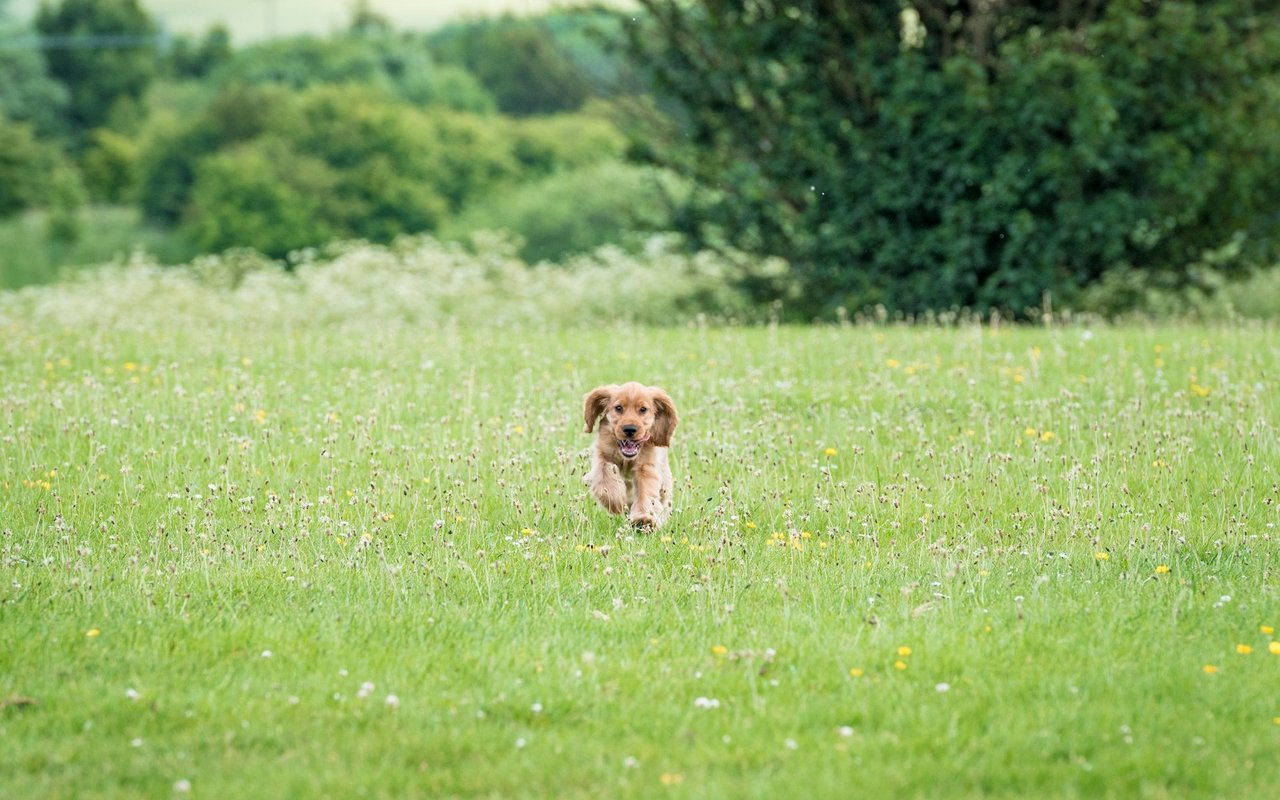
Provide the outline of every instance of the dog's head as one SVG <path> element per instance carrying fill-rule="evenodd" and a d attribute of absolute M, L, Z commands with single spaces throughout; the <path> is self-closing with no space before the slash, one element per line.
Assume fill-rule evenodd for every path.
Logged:
<path fill-rule="evenodd" d="M 592 432 L 598 420 L 602 436 L 611 436 L 616 443 L 618 450 L 624 459 L 634 459 L 639 455 L 646 443 L 661 447 L 667 447 L 678 422 L 677 410 L 670 396 L 661 388 L 645 386 L 635 381 L 623 384 L 600 386 L 588 393 L 584 399 L 585 432 Z"/>

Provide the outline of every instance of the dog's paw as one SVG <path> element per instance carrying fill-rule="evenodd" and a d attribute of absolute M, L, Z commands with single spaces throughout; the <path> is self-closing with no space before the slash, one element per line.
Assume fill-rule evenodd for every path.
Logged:
<path fill-rule="evenodd" d="M 652 530 L 656 528 L 657 524 L 653 516 L 647 513 L 639 512 L 633 512 L 629 518 L 630 524 L 634 527 L 641 530 Z"/>

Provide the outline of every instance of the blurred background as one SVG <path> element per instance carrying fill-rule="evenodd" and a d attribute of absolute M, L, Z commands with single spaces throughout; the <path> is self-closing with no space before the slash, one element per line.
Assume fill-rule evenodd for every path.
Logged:
<path fill-rule="evenodd" d="M 724 278 L 751 302 L 796 319 L 826 319 L 869 308 L 910 315 L 953 309 L 1028 315 L 1056 306 L 1113 314 L 1222 308 L 1258 317 L 1280 314 L 1280 7 L 1274 0 L 867 0 L 726 1 L 662 0 L 568 5 L 548 0 L 237 0 L 216 4 L 153 0 L 0 0 L 0 289 L 39 284 L 141 251 L 163 264 L 183 264 L 203 254 L 252 249 L 290 269 L 298 253 L 353 239 L 378 245 L 425 234 L 467 250 L 498 230 L 519 259 L 548 269 L 604 246 L 642 256 L 657 238 L 690 251 L 714 250 L 742 267 Z"/>

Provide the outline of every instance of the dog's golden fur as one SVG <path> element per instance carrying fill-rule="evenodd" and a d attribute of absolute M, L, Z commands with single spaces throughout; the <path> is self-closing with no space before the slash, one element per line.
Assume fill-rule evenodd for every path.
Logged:
<path fill-rule="evenodd" d="M 597 438 L 592 449 L 592 467 L 584 479 L 592 494 L 602 507 L 614 514 L 626 514 L 632 525 L 647 529 L 656 529 L 668 520 L 672 507 L 673 479 L 668 460 L 668 448 L 678 421 L 678 412 L 670 396 L 663 389 L 631 382 L 597 387 L 584 397 L 585 432 L 590 434 L 599 422 Z"/>

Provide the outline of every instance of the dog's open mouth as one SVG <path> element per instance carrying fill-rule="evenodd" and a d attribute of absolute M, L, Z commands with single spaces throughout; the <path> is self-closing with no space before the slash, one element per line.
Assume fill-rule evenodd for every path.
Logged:
<path fill-rule="evenodd" d="M 629 459 L 634 458 L 638 455 L 646 439 L 625 439 L 618 441 L 618 445 L 621 452 L 624 457 Z"/>

